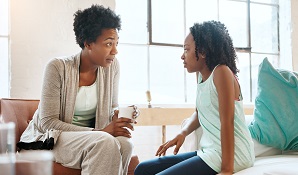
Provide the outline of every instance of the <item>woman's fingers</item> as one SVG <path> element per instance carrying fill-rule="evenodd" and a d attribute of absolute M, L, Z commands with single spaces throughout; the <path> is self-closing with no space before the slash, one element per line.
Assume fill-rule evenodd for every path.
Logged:
<path fill-rule="evenodd" d="M 127 130 L 129 129 L 123 128 L 117 128 L 114 132 L 114 136 L 117 137 L 118 136 L 122 136 L 126 137 L 131 138 L 131 133 Z"/>
<path fill-rule="evenodd" d="M 120 128 L 126 127 L 132 130 L 134 130 L 133 125 L 131 124 L 136 123 L 134 120 L 126 118 L 120 118 L 116 121 L 115 126 L 118 127 L 122 127 Z"/>
<path fill-rule="evenodd" d="M 112 118 L 113 121 L 116 121 L 118 118 L 119 110 L 114 110 L 114 114 Z"/>

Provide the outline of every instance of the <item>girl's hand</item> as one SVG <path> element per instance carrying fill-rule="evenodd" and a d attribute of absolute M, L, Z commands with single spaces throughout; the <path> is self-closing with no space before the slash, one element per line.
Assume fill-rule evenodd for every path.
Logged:
<path fill-rule="evenodd" d="M 157 154 L 155 155 L 160 157 L 162 155 L 164 156 L 166 153 L 167 149 L 175 145 L 176 145 L 176 146 L 173 153 L 175 156 L 179 151 L 179 150 L 183 143 L 185 139 L 185 136 L 182 134 L 178 134 L 175 138 L 169 141 L 168 141 L 160 146 L 156 153 Z"/>

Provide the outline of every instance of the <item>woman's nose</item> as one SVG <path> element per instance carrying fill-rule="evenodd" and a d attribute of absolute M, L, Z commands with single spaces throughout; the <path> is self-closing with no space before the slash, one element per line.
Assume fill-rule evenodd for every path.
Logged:
<path fill-rule="evenodd" d="M 118 53 L 117 46 L 113 46 L 112 51 L 111 49 L 111 54 L 114 55 L 116 55 Z"/>

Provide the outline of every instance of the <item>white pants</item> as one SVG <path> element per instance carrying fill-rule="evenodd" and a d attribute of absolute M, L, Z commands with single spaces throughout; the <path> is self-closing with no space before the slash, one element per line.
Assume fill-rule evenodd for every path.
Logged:
<path fill-rule="evenodd" d="M 55 161 L 62 164 L 63 166 L 76 169 L 82 169 L 81 175 L 127 175 L 128 167 L 131 157 L 133 146 L 129 138 L 124 137 L 120 136 L 118 137 L 114 137 L 106 132 L 98 131 L 85 131 L 83 132 L 62 132 L 59 137 L 53 150 L 54 157 Z"/>

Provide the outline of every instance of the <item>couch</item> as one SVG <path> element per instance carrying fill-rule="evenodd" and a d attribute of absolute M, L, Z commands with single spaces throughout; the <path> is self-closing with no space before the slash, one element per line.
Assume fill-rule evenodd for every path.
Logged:
<path fill-rule="evenodd" d="M 298 175 L 298 151 L 284 151 L 268 146 L 264 145 L 253 139 L 254 143 L 255 159 L 254 166 L 236 173 L 234 175 Z M 199 144 L 203 129 L 199 128 L 187 136 L 183 145 L 182 146 L 186 152 L 194 151 L 200 148 L 200 144 Z M 245 115 L 246 124 L 249 125 L 253 121 L 254 117 L 253 115 Z M 182 127 L 189 121 L 186 118 L 182 123 Z"/>
<path fill-rule="evenodd" d="M 39 103 L 39 100 L 24 99 L 13 99 L 3 98 L 1 99 L 0 100 L 0 122 L 4 122 L 5 123 L 10 122 L 14 122 L 15 124 L 15 128 L 16 144 L 19 140 L 21 135 L 26 128 L 30 120 L 32 119 L 33 115 L 37 108 Z M 54 162 L 53 163 L 53 175 L 79 175 L 81 174 L 81 170 L 77 169 L 73 169 L 65 167 L 58 163 Z M 137 155 L 133 155 L 130 162 L 128 169 L 128 175 L 133 175 L 135 167 L 139 164 L 139 160 Z"/>

